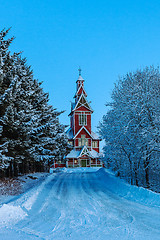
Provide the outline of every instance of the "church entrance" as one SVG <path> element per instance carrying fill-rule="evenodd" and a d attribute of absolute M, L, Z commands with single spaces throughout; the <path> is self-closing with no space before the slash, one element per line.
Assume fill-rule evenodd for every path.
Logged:
<path fill-rule="evenodd" d="M 85 167 L 89 166 L 89 160 L 85 159 L 84 159 L 82 160 L 81 161 L 81 167 Z"/>

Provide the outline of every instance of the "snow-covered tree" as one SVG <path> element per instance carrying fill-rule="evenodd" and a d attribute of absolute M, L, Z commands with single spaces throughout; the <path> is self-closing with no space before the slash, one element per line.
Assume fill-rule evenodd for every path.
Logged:
<path fill-rule="evenodd" d="M 104 148 L 106 161 L 109 167 L 117 171 L 119 175 L 125 178 L 133 184 L 139 185 L 156 190 L 160 188 L 160 180 L 159 176 L 160 164 L 159 156 L 160 142 L 160 75 L 159 68 L 155 68 L 152 66 L 142 70 L 138 70 L 134 73 L 127 73 L 124 77 L 120 78 L 115 87 L 112 94 L 112 102 L 108 104 L 109 109 L 100 124 L 99 129 L 101 136 L 105 139 L 106 143 Z"/>
<path fill-rule="evenodd" d="M 40 83 L 34 79 L 31 67 L 27 65 L 27 61 L 20 56 L 22 55 L 17 53 L 11 54 L 8 50 L 8 48 L 13 39 L 5 40 L 5 38 L 9 30 L 0 32 L 0 170 L 4 172 L 5 168 L 8 176 L 12 176 L 16 175 L 20 172 L 21 173 L 43 169 L 44 167 L 49 165 L 53 162 L 55 158 L 63 158 L 64 154 L 66 154 L 69 148 L 68 147 L 67 139 L 64 133 L 64 126 L 59 123 L 58 117 L 61 113 L 49 105 L 49 97 L 47 93 L 44 93 Z"/>

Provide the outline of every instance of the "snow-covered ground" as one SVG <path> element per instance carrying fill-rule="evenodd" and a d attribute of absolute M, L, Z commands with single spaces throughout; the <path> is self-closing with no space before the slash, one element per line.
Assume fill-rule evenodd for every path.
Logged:
<path fill-rule="evenodd" d="M 104 169 L 89 169 L 65 169 L 61 172 L 57 172 L 50 175 L 41 183 L 7 203 L 2 204 L 0 210 L 0 240 L 17 240 L 21 239 L 32 240 L 36 239 L 55 240 L 107 240 L 125 239 L 132 240 L 160 240 L 160 195 L 142 188 L 138 188 L 127 184 Z"/>

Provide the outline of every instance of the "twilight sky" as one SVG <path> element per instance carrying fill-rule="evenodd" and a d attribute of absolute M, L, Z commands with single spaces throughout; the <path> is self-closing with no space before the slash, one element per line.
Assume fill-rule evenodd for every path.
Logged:
<path fill-rule="evenodd" d="M 82 70 L 82 76 L 85 80 L 85 89 L 88 94 L 88 98 L 94 111 L 92 118 L 92 126 L 94 131 L 106 110 L 105 103 L 110 100 L 111 93 L 118 76 L 125 74 L 129 71 L 133 71 L 138 68 L 153 64 L 156 66 L 160 63 L 160 0 L 154 0 L 89 0 L 26 0 L 0 0 L 0 29 L 12 27 L 9 37 L 14 35 L 16 37 L 10 49 L 12 51 L 23 51 L 23 57 L 27 57 L 29 65 L 33 68 L 35 78 L 37 78 L 42 81 L 45 92 L 49 92 L 50 98 L 50 103 L 59 110 L 67 110 L 60 118 L 60 121 L 65 124 L 69 124 L 70 101 L 72 101 L 75 93 L 76 81 L 78 77 L 78 67 L 81 66 Z"/>

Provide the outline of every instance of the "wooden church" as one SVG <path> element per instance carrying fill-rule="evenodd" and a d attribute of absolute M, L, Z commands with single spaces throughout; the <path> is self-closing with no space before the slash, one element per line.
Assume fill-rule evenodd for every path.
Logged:
<path fill-rule="evenodd" d="M 76 93 L 74 97 L 75 101 L 71 103 L 71 111 L 69 115 L 70 119 L 70 127 L 66 133 L 67 133 L 69 144 L 73 146 L 73 148 L 69 154 L 65 157 L 66 167 L 102 167 L 103 165 L 102 161 L 100 159 L 101 155 L 99 149 L 99 144 L 101 140 L 92 130 L 91 127 L 91 116 L 93 112 L 93 111 L 87 99 L 87 94 L 84 88 L 84 80 L 81 75 L 81 69 L 79 69 L 79 76 L 77 81 L 76 82 Z"/>

